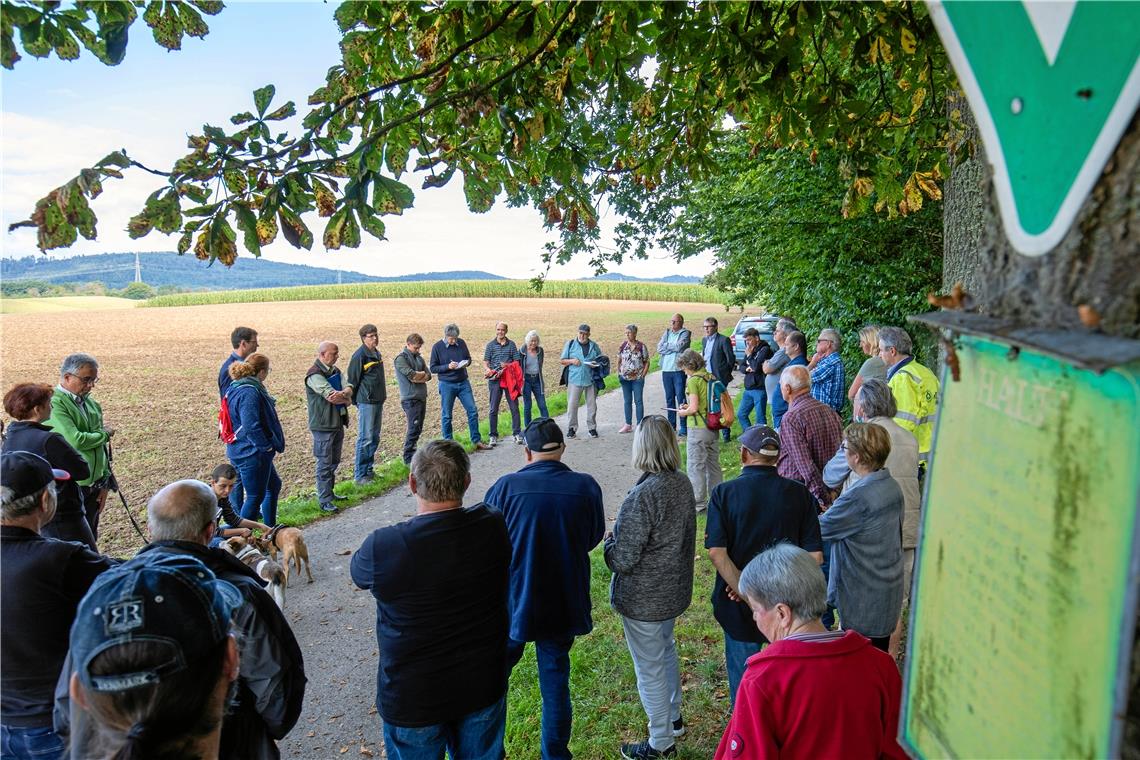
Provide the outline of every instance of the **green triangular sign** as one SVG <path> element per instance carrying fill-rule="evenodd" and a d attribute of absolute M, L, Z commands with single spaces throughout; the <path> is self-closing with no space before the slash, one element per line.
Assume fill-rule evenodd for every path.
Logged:
<path fill-rule="evenodd" d="M 1140 103 L 1140 2 L 1110 2 L 1041 0 L 984 2 L 965 0 L 930 0 L 928 8 L 973 111 L 994 173 L 994 181 L 1006 233 L 1016 250 L 1028 255 L 1040 255 L 1054 248 L 1065 235 Z"/>

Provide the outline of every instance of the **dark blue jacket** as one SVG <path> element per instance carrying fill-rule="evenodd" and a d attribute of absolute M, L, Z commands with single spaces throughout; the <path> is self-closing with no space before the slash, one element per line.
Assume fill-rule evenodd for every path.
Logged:
<path fill-rule="evenodd" d="M 224 395 L 233 381 L 229 374 L 229 369 L 232 364 L 237 361 L 243 361 L 234 351 L 223 363 L 220 368 L 218 377 L 219 395 L 220 399 Z"/>
<path fill-rule="evenodd" d="M 244 378 L 233 383 L 227 391 L 226 396 L 229 407 L 231 422 L 237 439 L 226 447 L 227 457 L 232 461 L 257 453 L 267 454 L 273 452 L 282 453 L 285 449 L 284 435 L 275 408 L 275 402 L 265 389 L 261 382 L 253 378 Z"/>
<path fill-rule="evenodd" d="M 430 372 L 435 375 L 438 381 L 460 383 L 468 381 L 468 371 L 466 367 L 453 370 L 449 369 L 450 362 L 471 361 L 471 355 L 465 341 L 457 338 L 455 345 L 450 345 L 444 340 L 436 341 L 431 350 L 429 364 Z"/>
<path fill-rule="evenodd" d="M 575 472 L 558 461 L 537 461 L 516 472 L 501 477 L 486 494 L 484 501 L 503 512 L 513 549 L 510 578 L 510 637 L 517 641 L 532 641 L 586 634 L 592 631 L 589 552 L 601 541 L 605 527 L 602 493 L 598 483 L 590 475 Z"/>

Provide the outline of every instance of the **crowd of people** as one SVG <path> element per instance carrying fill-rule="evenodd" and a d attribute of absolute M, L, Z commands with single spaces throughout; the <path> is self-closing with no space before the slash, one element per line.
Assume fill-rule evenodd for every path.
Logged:
<path fill-rule="evenodd" d="M 805 337 L 788 318 L 776 323 L 773 346 L 749 329 L 740 363 L 712 317 L 698 353 L 679 313 L 658 341 L 667 413 L 645 415 L 643 394 L 651 353 L 630 324 L 616 357 L 633 468 L 638 474 L 607 533 L 601 488 L 593 477 L 563 464 L 568 439 L 578 436 L 580 399 L 586 397 L 586 434 L 597 438 L 597 391 L 608 361 L 584 323 L 559 353 L 571 405 L 565 430 L 547 415 L 541 341 L 533 330 L 519 349 L 500 322 L 482 357 L 490 404 L 490 439 L 482 442 L 469 375 L 472 355 L 452 323 L 424 360 L 422 336 L 410 334 L 394 364 L 407 429 L 403 449 L 417 516 L 372 532 L 351 558 L 351 580 L 377 600 L 377 701 L 388 758 L 503 758 L 507 686 L 527 644 L 534 643 L 542 703 L 540 756 L 567 759 L 573 721 L 569 657 L 576 638 L 593 630 L 589 554 L 599 545 L 612 576 L 609 599 L 621 622 L 648 724 L 647 738 L 618 746 L 622 757 L 638 760 L 675 756 L 686 727 L 674 625 L 692 602 L 698 514 L 707 511 L 704 547 L 717 573 L 710 602 L 722 630 L 731 714 L 715 757 L 904 756 L 896 741 L 901 682 L 893 659 L 912 572 L 920 500 L 939 391 L 934 373 L 914 360 L 910 338 L 901 328 L 865 328 L 858 337 L 867 359 L 848 388 L 836 330 L 822 329 L 810 358 Z M 254 571 L 216 546 L 223 535 L 272 529 L 281 486 L 272 459 L 286 447 L 256 330 L 238 327 L 218 378 L 227 459 L 209 479 L 171 482 L 147 502 L 147 546 L 126 562 L 97 553 L 98 518 L 111 484 L 106 445 L 114 434 L 91 395 L 100 371 L 95 357 L 76 353 L 63 360 L 58 386 L 18 383 L 3 398 L 10 422 L 2 450 L 0 740 L 4 757 L 278 757 L 276 742 L 294 727 L 303 704 L 306 680 L 302 655 L 287 621 Z M 336 343 L 322 342 L 303 380 L 319 498 L 324 510 L 337 511 L 333 486 L 352 405 L 360 426 L 352 471 L 359 482 L 372 477 L 387 391 L 377 327 L 367 323 L 343 377 Z M 497 413 L 505 398 L 525 466 L 498 479 L 478 504 L 465 504 L 471 458 L 451 437 L 454 400 L 464 405 L 476 451 L 498 443 Z M 738 408 L 740 476 L 723 482 L 717 440 L 730 431 L 709 425 L 719 392 L 739 372 L 745 381 Z M 439 388 L 442 436 L 420 445 L 429 382 Z M 854 421 L 844 428 L 839 415 L 850 398 Z M 844 731 L 820 731 L 839 720 Z"/>

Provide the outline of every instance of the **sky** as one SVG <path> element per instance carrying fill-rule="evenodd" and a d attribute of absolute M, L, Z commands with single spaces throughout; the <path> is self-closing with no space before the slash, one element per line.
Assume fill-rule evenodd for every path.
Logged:
<path fill-rule="evenodd" d="M 78 61 L 24 57 L 0 76 L 0 215 L 3 223 L 2 254 L 9 257 L 36 254 L 34 228 L 7 232 L 7 225 L 27 218 L 37 199 L 116 149 L 125 148 L 132 158 L 150 167 L 165 168 L 187 151 L 185 135 L 200 132 L 203 122 L 230 128 L 229 115 L 252 109 L 252 90 L 272 82 L 277 88 L 276 105 L 294 99 L 301 115 L 307 113 L 306 96 L 323 83 L 326 70 L 340 61 L 333 4 L 316 2 L 246 2 L 232 2 L 216 17 L 206 17 L 211 32 L 202 40 L 185 37 L 181 51 L 169 52 L 156 45 L 141 18 L 133 26 L 125 60 L 116 67 L 105 66 L 85 51 Z M 320 242 L 323 219 L 305 218 L 317 238 L 312 252 L 300 251 L 280 240 L 262 250 L 266 259 L 390 276 L 429 271 L 479 269 L 514 278 L 529 278 L 543 271 L 542 246 L 557 237 L 542 227 L 542 213 L 530 208 L 508 208 L 501 200 L 485 215 L 467 210 L 459 177 L 441 189 L 419 190 L 419 174 L 404 178 L 416 191 L 415 207 L 401 217 L 385 216 L 387 242 L 363 234 L 361 248 L 326 252 Z M 99 219 L 99 238 L 50 253 L 54 258 L 108 252 L 174 250 L 178 238 L 155 232 L 135 242 L 124 231 L 128 220 L 163 180 L 134 170 L 123 180 L 108 179 L 92 206 Z M 708 254 L 678 263 L 660 252 L 646 261 L 627 261 L 615 270 L 641 278 L 676 274 L 703 276 L 711 270 L 712 257 Z M 560 280 L 594 275 L 584 255 L 564 266 L 555 266 L 548 276 Z M 612 230 L 618 219 L 604 211 L 599 221 L 604 234 Z M 602 245 L 613 245 L 603 234 Z"/>

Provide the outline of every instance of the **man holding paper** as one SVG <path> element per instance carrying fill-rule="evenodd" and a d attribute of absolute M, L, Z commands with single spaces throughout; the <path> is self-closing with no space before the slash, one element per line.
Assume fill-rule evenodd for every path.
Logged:
<path fill-rule="evenodd" d="M 430 355 L 430 372 L 437 377 L 441 403 L 441 434 L 444 439 L 452 440 L 452 415 L 455 399 L 459 400 L 467 414 L 470 438 L 476 450 L 488 450 L 492 447 L 482 442 L 479 429 L 478 412 L 466 368 L 471 362 L 471 356 L 465 341 L 459 338 L 459 327 L 452 322 L 444 327 L 444 337 L 433 346 Z"/>

